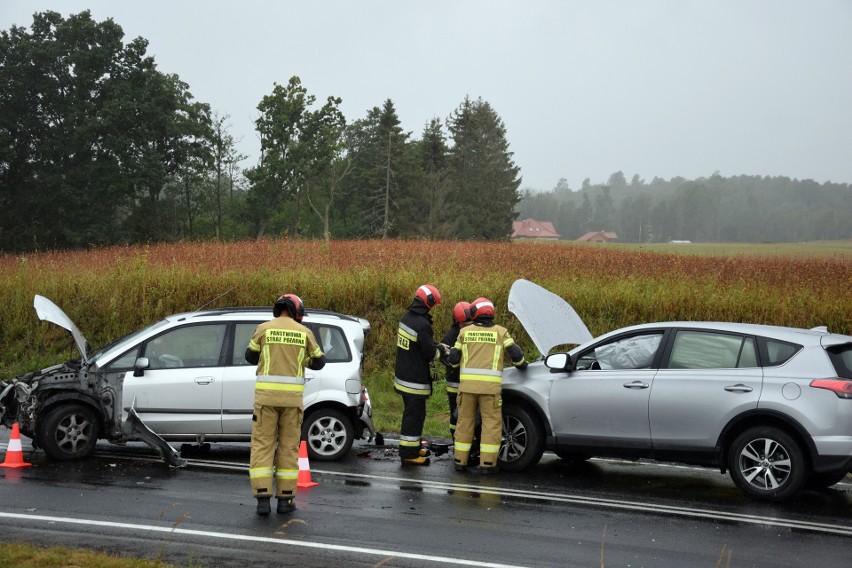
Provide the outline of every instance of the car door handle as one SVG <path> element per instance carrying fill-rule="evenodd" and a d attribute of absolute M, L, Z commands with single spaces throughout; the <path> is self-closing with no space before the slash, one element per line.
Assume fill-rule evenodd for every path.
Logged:
<path fill-rule="evenodd" d="M 623 385 L 625 388 L 632 389 L 644 389 L 649 388 L 649 384 L 639 381 L 632 381 L 634 382 L 626 383 Z"/>
<path fill-rule="evenodd" d="M 754 391 L 752 387 L 742 384 L 733 385 L 724 387 L 724 390 L 731 392 L 741 392 L 745 393 Z"/>
<path fill-rule="evenodd" d="M 307 382 L 315 378 L 315 376 L 313 375 L 305 374 L 304 377 L 305 382 Z"/>
<path fill-rule="evenodd" d="M 200 385 L 206 385 L 211 383 L 214 382 L 215 378 L 210 376 L 206 376 L 202 377 L 197 377 L 195 378 L 195 382 Z"/>

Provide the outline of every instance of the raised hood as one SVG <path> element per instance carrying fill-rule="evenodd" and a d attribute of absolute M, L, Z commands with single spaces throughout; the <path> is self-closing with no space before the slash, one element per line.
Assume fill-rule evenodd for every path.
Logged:
<path fill-rule="evenodd" d="M 40 320 L 53 323 L 67 330 L 72 336 L 84 363 L 87 361 L 87 349 L 88 342 L 76 326 L 60 308 L 47 298 L 36 294 L 34 301 L 34 307 Z"/>
<path fill-rule="evenodd" d="M 569 344 L 582 344 L 593 338 L 586 326 L 571 305 L 559 296 L 528 280 L 520 279 L 514 282 L 510 290 L 508 300 L 508 308 L 518 319 L 541 354 L 545 357 L 555 346 Z"/>

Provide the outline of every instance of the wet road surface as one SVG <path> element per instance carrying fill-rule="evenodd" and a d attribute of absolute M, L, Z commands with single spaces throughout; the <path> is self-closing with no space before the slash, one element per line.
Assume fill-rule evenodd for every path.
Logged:
<path fill-rule="evenodd" d="M 599 460 L 567 465 L 548 453 L 532 472 L 484 477 L 474 473 L 456 474 L 449 455 L 436 457 L 428 468 L 401 468 L 392 439 L 385 448 L 357 443 L 347 460 L 335 463 L 311 462 L 311 478 L 320 485 L 299 491 L 295 514 L 257 517 L 247 478 L 248 446 L 244 444 L 214 444 L 210 452 L 188 453 L 189 466 L 170 470 L 143 444 L 118 447 L 100 443 L 97 457 L 65 464 L 47 461 L 42 452 L 31 453 L 24 437 L 24 454 L 33 467 L 3 471 L 0 487 L 0 529 L 8 540 L 87 547 L 128 555 L 159 559 L 183 566 L 301 565 L 305 566 L 417 566 L 448 565 L 509 566 L 846 566 L 852 538 L 852 478 L 826 491 L 809 491 L 783 504 L 758 503 L 742 494 L 718 471 L 668 465 Z"/>

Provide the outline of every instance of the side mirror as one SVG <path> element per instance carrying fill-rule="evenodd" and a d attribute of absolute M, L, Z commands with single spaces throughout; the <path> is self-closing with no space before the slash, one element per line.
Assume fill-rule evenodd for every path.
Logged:
<path fill-rule="evenodd" d="M 571 359 L 567 353 L 556 353 L 545 357 L 545 365 L 551 369 L 561 371 L 570 371 Z"/>
<path fill-rule="evenodd" d="M 144 370 L 150 367 L 150 363 L 148 357 L 140 357 L 135 361 L 134 366 L 134 370 L 133 377 L 140 377 L 144 375 Z"/>

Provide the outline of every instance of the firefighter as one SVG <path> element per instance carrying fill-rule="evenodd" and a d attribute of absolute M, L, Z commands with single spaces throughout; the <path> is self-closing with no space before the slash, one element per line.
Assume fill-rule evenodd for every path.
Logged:
<path fill-rule="evenodd" d="M 454 449 L 454 461 L 456 472 L 466 472 L 473 436 L 477 409 L 481 413 L 482 427 L 480 449 L 480 473 L 485 475 L 498 473 L 497 456 L 502 441 L 501 380 L 503 365 L 503 353 L 507 354 L 516 368 L 524 371 L 527 367 L 523 350 L 518 346 L 505 328 L 494 323 L 494 304 L 486 298 L 480 297 L 471 304 L 472 324 L 460 330 L 458 338 L 448 357 L 450 364 L 460 364 L 460 383 L 458 397 L 458 418 Z"/>
<path fill-rule="evenodd" d="M 276 300 L 273 306 L 273 319 L 258 326 L 248 345 L 245 355 L 246 361 L 257 365 L 249 473 L 252 490 L 257 500 L 257 515 L 267 515 L 271 512 L 270 499 L 274 493 L 277 498 L 277 514 L 289 513 L 295 510 L 295 498 L 298 475 L 298 458 L 303 412 L 304 366 L 317 371 L 325 366 L 325 357 L 311 330 L 301 324 L 305 311 L 301 299 L 294 294 L 284 294 Z"/>
<path fill-rule="evenodd" d="M 404 405 L 401 423 L 399 453 L 402 465 L 429 465 L 429 450 L 421 445 L 421 437 L 426 414 L 426 402 L 431 393 L 432 387 L 431 365 L 443 355 L 445 357 L 449 350 L 434 340 L 430 310 L 441 302 L 441 297 L 437 288 L 430 284 L 424 284 L 417 289 L 413 299 L 399 322 L 394 377 L 394 389 L 401 395 Z"/>
<path fill-rule="evenodd" d="M 459 365 L 451 365 L 448 360 L 442 359 L 446 369 L 446 386 L 450 416 L 450 438 L 454 441 L 458 414 L 457 401 L 457 395 L 459 387 Z M 461 328 L 471 324 L 470 309 L 470 303 L 462 301 L 455 304 L 453 314 L 454 322 L 444 336 L 441 343 L 449 347 L 453 346 L 456 342 Z M 481 426 L 479 414 L 477 414 L 474 437 L 470 453 L 470 459 L 478 459 L 479 451 L 479 441 Z"/>

